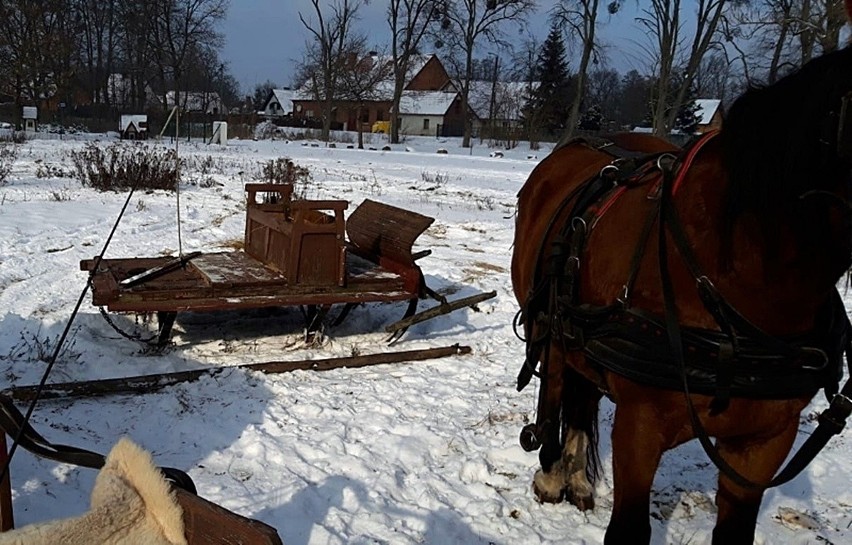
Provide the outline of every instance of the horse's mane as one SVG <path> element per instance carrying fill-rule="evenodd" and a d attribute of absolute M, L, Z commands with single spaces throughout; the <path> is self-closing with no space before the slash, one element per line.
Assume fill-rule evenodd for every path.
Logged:
<path fill-rule="evenodd" d="M 723 220 L 731 235 L 735 221 L 744 214 L 753 214 L 764 229 L 764 235 L 770 235 L 780 219 L 793 211 L 800 196 L 811 190 L 828 190 L 836 188 L 844 167 L 836 153 L 836 123 L 842 97 L 852 90 L 852 48 L 848 47 L 813 60 L 794 73 L 769 86 L 750 89 L 735 101 L 724 121 L 721 135 L 724 165 L 729 181 Z M 802 224 L 801 229 L 821 229 L 825 226 Z M 806 239 L 817 233 L 798 232 Z"/>

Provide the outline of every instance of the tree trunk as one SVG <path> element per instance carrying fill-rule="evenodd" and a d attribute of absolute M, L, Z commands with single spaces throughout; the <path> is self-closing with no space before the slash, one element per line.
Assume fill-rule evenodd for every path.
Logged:
<path fill-rule="evenodd" d="M 363 140 L 363 125 L 361 121 L 362 109 L 362 105 L 359 103 L 356 109 L 356 120 L 358 139 L 358 149 L 364 149 Z"/>
<path fill-rule="evenodd" d="M 580 108 L 584 98 L 588 67 L 595 44 L 596 19 L 598 7 L 598 0 L 591 0 L 591 7 L 585 2 L 583 2 L 584 7 L 588 8 L 584 22 L 586 33 L 583 43 L 583 49 L 580 63 L 577 75 L 575 100 L 572 104 L 563 137 L 566 140 L 572 137 L 578 125 Z"/>
<path fill-rule="evenodd" d="M 390 115 L 389 135 L 390 139 L 390 143 L 399 144 L 399 118 L 400 120 L 399 111 L 404 84 L 404 78 L 405 70 L 403 70 L 401 76 L 395 72 L 395 79 L 394 90 Z"/>
<path fill-rule="evenodd" d="M 464 81 L 462 83 L 462 95 L 463 137 L 462 148 L 470 148 L 472 129 L 472 121 L 470 113 L 469 100 L 470 83 L 472 78 L 473 64 L 472 58 L 473 50 L 473 45 L 471 42 L 466 49 L 466 65 Z"/>

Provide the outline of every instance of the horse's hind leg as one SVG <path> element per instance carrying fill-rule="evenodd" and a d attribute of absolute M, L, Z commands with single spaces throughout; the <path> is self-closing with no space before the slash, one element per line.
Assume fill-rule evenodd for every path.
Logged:
<path fill-rule="evenodd" d="M 749 545 L 753 543 L 757 517 L 764 491 L 760 489 L 745 489 L 737 485 L 720 473 L 716 502 L 718 510 L 716 525 L 714 529 L 712 543 L 716 545 Z M 717 447 L 723 458 L 735 469 L 753 482 L 768 482 L 774 475 L 785 459 L 791 448 L 797 432 L 797 419 L 781 433 L 769 439 L 764 438 L 745 440 L 741 439 L 717 440 Z"/>
<path fill-rule="evenodd" d="M 598 408 L 601 395 L 596 386 L 569 368 L 565 373 L 562 404 L 562 431 L 563 443 L 560 457 L 547 469 L 543 463 L 542 469 L 537 472 L 534 479 L 534 491 L 541 501 L 559 501 L 564 498 L 581 510 L 588 510 L 594 508 L 593 483 L 598 471 L 597 448 L 597 428 Z"/>

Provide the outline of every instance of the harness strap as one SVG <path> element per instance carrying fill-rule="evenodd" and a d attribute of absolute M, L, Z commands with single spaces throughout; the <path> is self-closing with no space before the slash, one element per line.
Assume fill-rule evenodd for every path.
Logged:
<path fill-rule="evenodd" d="M 673 285 L 668 267 L 667 225 L 675 240 L 674 231 L 681 230 L 672 201 L 671 172 L 665 171 L 661 196 L 661 217 L 659 233 L 659 264 L 666 319 L 666 326 L 673 355 L 679 364 L 684 395 L 693 431 L 709 458 L 725 476 L 743 488 L 761 490 L 781 485 L 793 479 L 806 467 L 827 443 L 829 439 L 844 428 L 846 419 L 852 414 L 852 379 L 847 380 L 840 392 L 834 395 L 828 408 L 820 414 L 818 427 L 783 469 L 769 483 L 756 483 L 736 471 L 721 455 L 701 423 L 691 398 L 687 376 L 681 331 L 675 304 Z M 852 377 L 852 326 L 847 315 L 844 333 L 844 343 L 847 363 Z M 679 245 L 682 259 L 687 260 L 687 255 Z M 755 327 L 762 335 L 766 334 Z"/>

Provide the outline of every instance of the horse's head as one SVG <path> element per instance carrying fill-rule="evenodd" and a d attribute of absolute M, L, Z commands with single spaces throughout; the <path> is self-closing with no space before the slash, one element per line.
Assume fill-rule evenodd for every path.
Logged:
<path fill-rule="evenodd" d="M 852 46 L 815 59 L 796 72 L 767 87 L 749 90 L 736 100 L 725 119 L 722 135 L 724 141 L 726 169 L 731 180 L 730 204 L 736 215 L 745 212 L 778 211 L 793 202 L 804 192 L 815 190 L 836 190 L 841 184 L 845 186 L 852 163 L 852 68 Z M 852 0 L 847 0 L 847 5 L 852 6 Z"/>
<path fill-rule="evenodd" d="M 790 250 L 790 236 L 803 251 L 797 253 L 806 262 L 810 252 L 828 244 L 839 249 L 828 268 L 833 272 L 849 264 L 846 250 L 852 251 L 852 241 L 843 225 L 849 219 L 838 218 L 837 212 L 844 209 L 843 200 L 852 202 L 849 184 L 852 167 L 852 57 L 852 46 L 814 59 L 796 72 L 767 87 L 749 90 L 736 100 L 729 111 L 722 128 L 723 160 L 728 181 L 724 225 L 729 231 L 725 239 L 730 247 L 738 218 L 749 216 L 756 219 L 762 230 L 767 256 L 779 257 Z M 787 231 L 786 243 L 778 226 L 794 226 Z"/>

